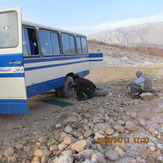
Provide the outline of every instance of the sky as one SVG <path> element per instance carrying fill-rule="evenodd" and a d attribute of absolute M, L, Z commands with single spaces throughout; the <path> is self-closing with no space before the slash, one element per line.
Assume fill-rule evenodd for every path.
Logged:
<path fill-rule="evenodd" d="M 66 30 L 75 32 L 87 35 L 90 34 L 106 30 L 114 29 L 116 28 L 142 24 L 154 22 L 163 22 L 163 0 L 0 0 L 0 9 L 12 8 L 19 6 L 22 8 L 22 19 L 28 21 L 47 26 L 64 29 Z"/>

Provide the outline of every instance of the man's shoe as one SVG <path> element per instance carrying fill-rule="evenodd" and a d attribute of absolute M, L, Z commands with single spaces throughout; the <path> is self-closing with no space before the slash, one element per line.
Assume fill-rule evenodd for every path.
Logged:
<path fill-rule="evenodd" d="M 88 99 L 90 99 L 94 96 L 88 96 L 87 100 Z"/>
<path fill-rule="evenodd" d="M 78 101 L 85 101 L 87 99 L 85 98 L 78 98 Z"/>
<path fill-rule="evenodd" d="M 132 98 L 134 99 L 138 99 L 141 98 L 137 95 L 136 95 Z"/>

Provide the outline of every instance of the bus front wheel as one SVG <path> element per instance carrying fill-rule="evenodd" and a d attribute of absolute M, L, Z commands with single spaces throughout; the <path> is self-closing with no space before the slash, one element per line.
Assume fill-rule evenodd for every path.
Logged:
<path fill-rule="evenodd" d="M 61 88 L 57 88 L 56 91 L 56 95 L 60 97 L 63 97 L 62 93 Z"/>
<path fill-rule="evenodd" d="M 72 77 L 71 76 L 67 76 L 67 77 L 65 81 L 64 85 L 61 89 L 61 92 L 63 96 L 64 97 L 69 98 L 67 97 L 72 97 L 73 96 L 75 92 L 73 87 L 72 86 L 74 85 L 74 81 Z"/>

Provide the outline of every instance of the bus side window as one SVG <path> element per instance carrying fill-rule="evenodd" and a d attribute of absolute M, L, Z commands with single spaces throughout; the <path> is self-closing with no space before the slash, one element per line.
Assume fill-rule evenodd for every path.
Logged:
<path fill-rule="evenodd" d="M 41 52 L 42 50 L 43 55 L 53 55 L 51 41 L 50 35 L 50 31 L 42 30 L 44 29 L 39 29 L 39 35 L 41 47 Z"/>
<path fill-rule="evenodd" d="M 70 48 L 71 54 L 75 54 L 76 53 L 75 44 L 75 40 L 74 36 L 70 35 L 69 36 Z"/>
<path fill-rule="evenodd" d="M 38 47 L 36 35 L 36 31 L 34 29 L 28 28 L 23 27 L 22 33 L 23 43 L 23 54 L 24 56 L 37 55 L 38 53 Z"/>
<path fill-rule="evenodd" d="M 63 53 L 64 55 L 68 55 L 71 54 L 70 49 L 69 36 L 68 34 L 62 33 L 61 34 L 61 39 L 62 43 Z"/>
<path fill-rule="evenodd" d="M 51 33 L 51 42 L 54 56 L 55 55 L 60 55 L 61 53 L 60 49 L 59 38 L 57 33 Z"/>
<path fill-rule="evenodd" d="M 27 31 L 23 26 L 22 31 L 22 37 L 23 51 L 23 55 L 25 56 L 29 56 L 30 54 L 29 46 L 29 42 L 27 41 L 28 39 L 27 40 L 28 34 L 27 36 Z"/>
<path fill-rule="evenodd" d="M 33 29 L 28 28 L 27 31 L 28 29 L 28 35 L 29 43 L 30 47 L 31 55 L 35 55 L 38 54 L 38 46 L 37 42 L 36 31 Z"/>
<path fill-rule="evenodd" d="M 82 49 L 81 42 L 81 38 L 80 37 L 76 37 L 77 50 L 78 54 L 82 54 Z"/>
<path fill-rule="evenodd" d="M 81 37 L 82 49 L 83 54 L 87 54 L 88 52 L 87 41 L 85 37 Z"/>

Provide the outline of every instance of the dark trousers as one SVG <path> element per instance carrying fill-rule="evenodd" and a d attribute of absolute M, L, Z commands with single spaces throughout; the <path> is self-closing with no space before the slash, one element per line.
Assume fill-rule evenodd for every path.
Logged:
<path fill-rule="evenodd" d="M 85 99 L 86 98 L 84 94 L 85 94 L 89 97 L 93 97 L 94 96 L 95 88 L 90 89 L 92 88 L 80 87 L 76 89 L 76 93 L 79 99 Z"/>
<path fill-rule="evenodd" d="M 140 95 L 143 91 L 140 85 L 131 85 L 130 87 L 131 91 L 133 94 L 134 95 Z"/>

